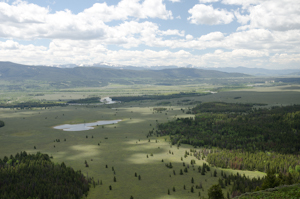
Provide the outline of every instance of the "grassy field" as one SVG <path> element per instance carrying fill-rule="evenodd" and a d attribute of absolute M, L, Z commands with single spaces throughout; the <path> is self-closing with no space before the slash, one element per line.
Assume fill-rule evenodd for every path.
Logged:
<path fill-rule="evenodd" d="M 197 170 L 197 166 L 202 166 L 203 160 L 196 160 L 195 171 L 191 166 L 189 172 L 179 176 L 180 169 L 184 169 L 183 162 L 188 163 L 194 158 L 190 156 L 184 159 L 184 153 L 192 147 L 184 144 L 179 149 L 175 146 L 171 147 L 168 141 L 161 137 L 150 137 L 150 143 L 146 136 L 149 131 L 156 127 L 156 120 L 160 123 L 180 117 L 192 117 L 183 113 L 180 109 L 187 109 L 193 107 L 185 102 L 185 98 L 167 100 L 171 102 L 171 106 L 165 106 L 168 111 L 158 112 L 153 112 L 153 108 L 158 103 L 166 100 L 157 101 L 130 102 L 112 105 L 94 106 L 79 106 L 55 107 L 48 109 L 18 110 L 0 109 L 0 119 L 5 122 L 6 126 L 0 129 L 0 158 L 22 151 L 33 153 L 39 151 L 53 156 L 53 161 L 59 163 L 63 162 L 77 170 L 81 170 L 84 174 L 94 178 L 96 182 L 101 180 L 103 185 L 98 185 L 90 190 L 88 198 L 92 199 L 101 198 L 130 198 L 130 197 L 147 199 L 180 198 L 199 198 L 199 193 L 207 198 L 207 190 L 214 184 L 218 183 L 218 177 L 211 177 L 210 171 L 203 177 Z M 300 102 L 300 94 L 296 91 L 284 90 L 271 92 L 251 90 L 253 91 L 246 91 L 224 92 L 200 97 L 192 97 L 187 100 L 204 102 L 213 101 L 236 102 L 251 102 L 266 103 L 270 105 L 293 104 Z M 115 120 L 119 118 L 123 121 L 113 125 L 99 126 L 92 130 L 77 132 L 68 132 L 51 128 L 61 124 L 87 123 L 102 120 Z M 33 98 L 49 98 L 53 100 L 62 95 L 81 98 L 84 96 L 100 94 L 96 92 L 74 93 L 49 93 L 44 96 L 38 96 Z M 245 171 L 238 171 L 241 174 L 252 177 L 263 176 L 264 173 Z M 195 189 L 191 194 L 191 187 L 201 183 L 205 190 Z M 167 168 L 164 164 L 172 162 L 173 169 Z M 135 177 L 135 173 L 141 176 L 141 180 Z M 226 194 L 230 187 L 222 190 Z M 227 170 L 223 170 L 228 173 L 237 171 Z M 85 167 L 85 159 L 90 167 Z M 235 101 L 234 97 L 242 97 Z M 60 142 L 55 142 L 55 139 L 60 139 Z M 220 169 L 216 168 L 219 176 Z M 174 169 L 177 175 L 172 174 Z M 116 182 L 112 181 L 115 175 Z M 192 176 L 195 182 L 191 183 Z M 164 88 L 157 89 L 161 92 Z M 108 190 L 111 184 L 112 190 Z M 186 191 L 182 188 L 186 185 Z M 168 196 L 168 188 L 171 192 Z M 176 191 L 172 192 L 174 186 Z"/>

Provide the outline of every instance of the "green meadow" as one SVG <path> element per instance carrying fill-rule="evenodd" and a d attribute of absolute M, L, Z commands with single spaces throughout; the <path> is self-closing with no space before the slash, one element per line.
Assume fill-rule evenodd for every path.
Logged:
<path fill-rule="evenodd" d="M 81 170 L 84 175 L 95 178 L 93 179 L 100 184 L 93 187 L 92 184 L 87 198 L 91 199 L 102 198 L 127 198 L 131 197 L 145 199 L 198 198 L 202 196 L 207 197 L 207 190 L 213 185 L 218 183 L 221 169 L 212 167 L 210 172 L 205 175 L 198 173 L 197 167 L 203 164 L 206 160 L 197 160 L 193 156 L 184 157 L 185 151 L 189 151 L 193 147 L 188 145 L 182 145 L 178 148 L 170 145 L 168 137 L 146 137 L 149 131 L 156 130 L 156 122 L 161 123 L 181 117 L 193 117 L 182 111 L 193 107 L 193 102 L 203 102 L 216 101 L 244 103 L 248 102 L 263 103 L 273 106 L 296 104 L 300 103 L 300 95 L 298 87 L 285 89 L 275 87 L 267 91 L 259 88 L 217 93 L 205 96 L 154 101 L 150 100 L 132 102 L 109 105 L 90 106 L 75 106 L 44 108 L 36 108 L 25 110 L 0 109 L 0 117 L 5 123 L 5 127 L 0 129 L 0 158 L 22 151 L 33 153 L 39 151 L 53 156 L 53 161 L 59 163 L 63 162 L 77 170 Z M 29 96 L 22 92 L 23 99 L 40 100 L 77 99 L 92 96 L 110 96 L 109 92 L 104 89 L 90 91 L 86 90 L 75 91 L 45 92 L 45 96 Z M 86 123 L 104 120 L 123 120 L 117 124 L 98 126 L 91 130 L 70 132 L 61 130 L 53 129 L 54 125 Z M 136 92 L 136 94 L 151 93 L 163 93 L 167 91 L 168 87 L 157 87 L 123 88 L 114 84 L 115 91 L 111 94 L 117 94 L 121 89 L 125 93 Z M 260 172 L 240 171 L 225 169 L 225 173 L 237 172 L 252 177 L 263 176 L 266 174 Z M 167 101 L 171 103 L 162 107 L 167 108 L 167 111 L 157 112 L 153 111 L 157 104 Z M 198 89 L 187 86 L 179 89 L 172 86 L 168 93 Z M 189 164 L 188 172 L 180 176 L 180 169 L 184 169 L 183 163 Z M 212 177 L 212 173 L 216 168 L 219 177 Z M 166 168 L 165 163 L 172 163 L 173 168 Z M 11 93 L 14 99 L 18 98 L 18 93 Z M 190 163 L 192 159 L 196 160 L 194 168 Z M 230 186 L 222 190 L 225 196 Z M 201 183 L 204 189 L 194 188 Z M 206 91 L 207 87 L 202 87 L 198 90 Z M 194 193 L 190 192 L 193 185 Z M 113 190 L 108 190 L 111 184 Z M 84 164 L 86 160 L 89 167 Z M 193 177 L 194 183 L 190 182 Z M 60 138 L 60 142 L 55 141 Z"/>

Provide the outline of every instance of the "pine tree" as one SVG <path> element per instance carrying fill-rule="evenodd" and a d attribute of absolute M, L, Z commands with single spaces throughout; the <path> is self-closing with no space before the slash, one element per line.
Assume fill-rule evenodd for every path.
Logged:
<path fill-rule="evenodd" d="M 217 177 L 217 172 L 218 171 L 214 170 L 214 177 Z"/>
<path fill-rule="evenodd" d="M 213 185 L 210 189 L 209 187 L 208 193 L 209 199 L 225 199 L 223 194 L 222 191 L 221 187 L 218 185 Z"/>
<path fill-rule="evenodd" d="M 181 168 L 180 171 L 180 175 L 183 175 L 183 172 Z"/>
<path fill-rule="evenodd" d="M 263 190 L 277 186 L 275 172 L 271 170 L 268 170 L 267 173 L 267 175 L 261 187 L 262 189 Z"/>

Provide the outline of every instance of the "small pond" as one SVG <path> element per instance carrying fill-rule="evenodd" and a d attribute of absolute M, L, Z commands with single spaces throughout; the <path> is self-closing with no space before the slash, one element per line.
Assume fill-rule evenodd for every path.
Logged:
<path fill-rule="evenodd" d="M 64 131 L 84 131 L 94 129 L 94 126 L 100 125 L 115 124 L 121 121 L 122 120 L 113 120 L 109 121 L 99 121 L 91 123 L 74 124 L 66 124 L 53 127 L 55 129 L 62 129 Z"/>

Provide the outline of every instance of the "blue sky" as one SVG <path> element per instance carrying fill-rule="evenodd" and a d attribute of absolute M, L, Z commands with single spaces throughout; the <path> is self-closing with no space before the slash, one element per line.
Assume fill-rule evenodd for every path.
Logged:
<path fill-rule="evenodd" d="M 236 67 L 241 66 L 274 69 L 300 68 L 300 11 L 300 2 L 293 0 L 156 0 L 98 0 L 74 1 L 32 0 L 28 1 L 18 0 L 0 0 L 0 61 L 10 61 L 23 64 L 48 65 L 68 64 L 91 65 L 98 63 L 104 63 L 139 66 L 176 65 L 182 67 L 189 65 L 196 67 Z"/>

